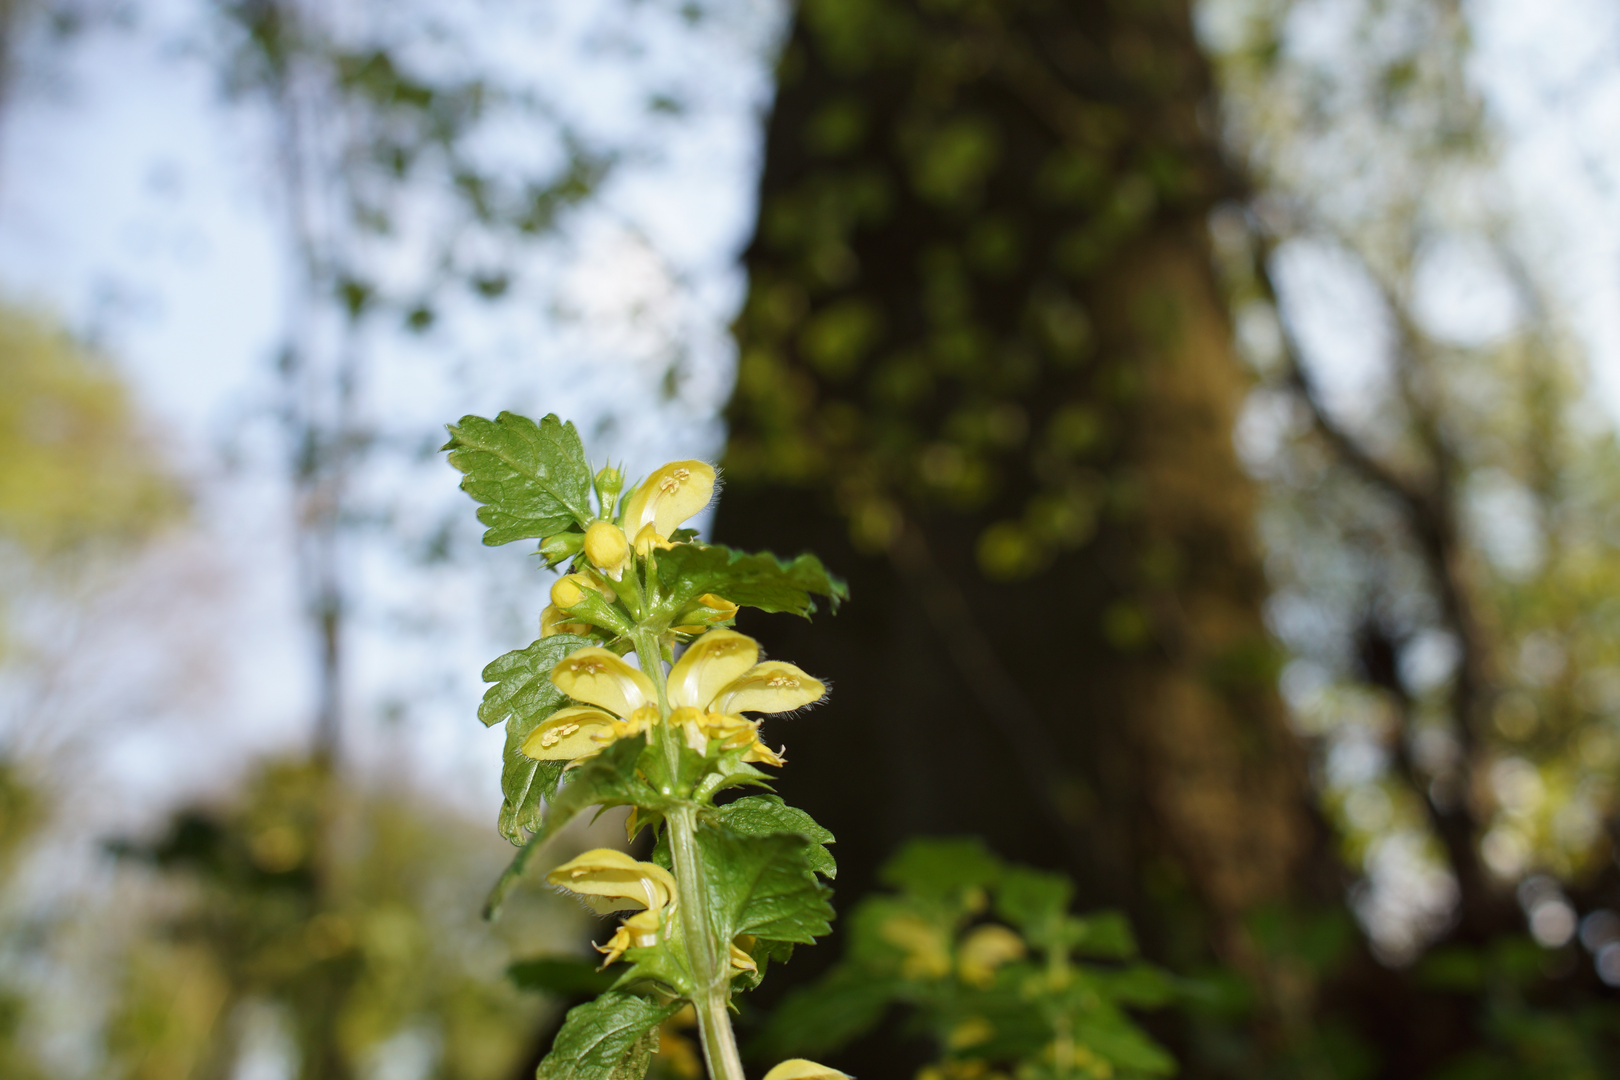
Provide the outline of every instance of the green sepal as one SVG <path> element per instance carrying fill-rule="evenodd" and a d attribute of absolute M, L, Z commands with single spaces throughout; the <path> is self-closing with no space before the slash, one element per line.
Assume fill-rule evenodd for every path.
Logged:
<path fill-rule="evenodd" d="M 608 990 L 615 982 L 615 974 L 597 969 L 597 964 L 584 960 L 547 956 L 512 962 L 506 969 L 507 978 L 521 989 L 543 992 L 561 996 L 596 996 Z"/>
<path fill-rule="evenodd" d="M 558 831 L 583 810 L 596 804 L 606 809 L 623 804 L 659 808 L 665 805 L 665 799 L 637 775 L 637 762 L 647 745 L 644 736 L 634 736 L 617 741 L 570 773 L 569 781 L 550 801 L 541 824 L 519 851 L 492 889 L 484 910 L 485 919 L 494 919 L 508 890 L 526 871 L 529 860 Z"/>
<path fill-rule="evenodd" d="M 520 539 L 544 538 L 576 525 L 582 529 L 593 519 L 590 502 L 593 478 L 576 428 L 551 414 L 539 422 L 504 411 L 493 421 L 470 414 L 448 428 L 451 438 L 441 449 L 449 451 L 449 463 L 464 474 L 460 487 L 481 504 L 477 519 L 488 527 L 482 541 L 492 546 Z"/>
<path fill-rule="evenodd" d="M 806 842 L 805 854 L 811 869 L 830 880 L 836 878 L 836 862 L 826 846 L 834 841 L 833 834 L 818 824 L 804 811 L 787 805 L 777 795 L 754 795 L 744 797 L 706 812 L 706 817 L 744 836 L 763 836 L 773 834 L 794 834 L 803 837 Z"/>
<path fill-rule="evenodd" d="M 595 1000 L 571 1009 L 547 1056 L 538 1067 L 535 1080 L 643 1080 L 658 1043 L 658 1026 L 678 1011 L 684 1003 L 679 1000 L 663 1003 L 643 996 L 611 990 Z"/>
<path fill-rule="evenodd" d="M 818 881 L 807 858 L 805 838 L 798 834 L 743 835 L 723 825 L 701 822 L 695 838 L 702 851 L 706 891 L 710 905 L 709 918 L 718 939 L 728 942 L 745 933 L 764 940 L 811 944 L 816 937 L 829 933 L 833 910 L 829 902 L 830 889 Z"/>
<path fill-rule="evenodd" d="M 671 936 L 654 946 L 632 948 L 626 951 L 622 959 L 631 965 L 628 970 L 623 971 L 612 986 L 616 990 L 626 990 L 653 984 L 661 991 L 679 997 L 690 998 L 694 991 L 693 979 L 682 955 L 678 928 L 672 928 Z M 671 924 L 678 924 L 679 918 L 670 919 Z"/>
<path fill-rule="evenodd" d="M 772 790 L 771 777 L 750 764 L 741 760 L 748 750 L 746 746 L 717 754 L 710 766 L 710 770 L 693 789 L 693 800 L 701 804 L 709 804 L 715 795 L 722 791 L 741 786 L 752 786 Z"/>
<path fill-rule="evenodd" d="M 660 593 L 670 612 L 684 610 L 699 596 L 712 592 L 740 606 L 755 607 L 768 612 L 785 612 L 808 617 L 816 608 L 812 595 L 826 596 L 833 611 L 849 596 L 846 584 L 830 575 L 816 556 L 804 554 L 787 563 L 768 553 L 748 554 L 719 545 L 681 544 L 657 554 L 657 575 Z"/>

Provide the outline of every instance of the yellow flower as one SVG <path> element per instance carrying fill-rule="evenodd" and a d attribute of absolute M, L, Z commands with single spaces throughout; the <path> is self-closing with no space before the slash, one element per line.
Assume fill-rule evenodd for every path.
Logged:
<path fill-rule="evenodd" d="M 782 766 L 783 758 L 758 739 L 758 722 L 741 717 L 742 712 L 782 713 L 820 700 L 826 686 L 792 664 L 778 661 L 758 662 L 759 646 L 753 639 L 731 630 L 716 627 L 697 639 L 668 673 L 667 692 L 672 722 L 694 750 L 706 751 L 709 739 L 720 739 L 723 750 L 749 747 L 742 760 Z M 572 699 L 586 704 L 558 710 L 535 728 L 520 747 L 524 755 L 541 760 L 576 761 L 596 753 L 617 739 L 641 733 L 659 722 L 655 688 L 648 676 L 605 648 L 587 647 L 573 653 L 555 667 L 551 681 Z"/>
<path fill-rule="evenodd" d="M 645 554 L 648 546 L 664 546 L 670 534 L 685 521 L 705 508 L 713 496 L 716 475 L 713 467 L 701 461 L 680 461 L 666 464 L 645 479 L 626 501 L 623 519 L 623 534 L 634 538 L 638 553 Z M 643 535 L 650 526 L 652 533 Z"/>
<path fill-rule="evenodd" d="M 552 683 L 573 699 L 588 704 L 560 709 L 537 726 L 520 746 L 521 752 L 534 759 L 575 761 L 592 756 L 617 739 L 640 733 L 657 722 L 656 690 L 649 677 L 610 651 L 596 646 L 577 650 L 555 666 L 551 676 Z"/>
<path fill-rule="evenodd" d="M 782 758 L 757 739 L 758 723 L 736 715 L 743 712 L 779 713 L 796 709 L 822 698 L 826 686 L 794 665 L 778 661 L 759 662 L 759 644 L 747 636 L 728 629 L 715 628 L 696 639 L 670 671 L 668 679 L 668 697 L 673 710 L 671 721 L 681 729 L 693 749 L 704 750 L 709 739 L 721 739 L 723 748 L 751 747 L 742 760 L 782 765 Z"/>
<path fill-rule="evenodd" d="M 944 977 L 951 969 L 949 945 L 944 932 L 940 927 L 916 915 L 900 912 L 888 918 L 879 927 L 880 938 L 904 952 L 901 969 L 902 977 L 916 979 L 935 979 Z"/>
<path fill-rule="evenodd" d="M 1006 927 L 992 924 L 978 927 L 965 936 L 961 943 L 958 958 L 958 973 L 963 982 L 981 988 L 989 986 L 994 980 L 995 971 L 1004 964 L 1022 958 L 1026 953 L 1025 942 L 1015 933 Z"/>
<path fill-rule="evenodd" d="M 597 914 L 640 909 L 658 911 L 673 903 L 676 895 L 676 882 L 670 873 L 655 863 L 637 861 L 623 852 L 611 849 L 593 849 L 555 868 L 547 877 L 549 883 L 579 895 Z"/>
<path fill-rule="evenodd" d="M 662 912 L 649 910 L 637 913 L 624 920 L 607 943 L 593 947 L 606 956 L 600 968 L 605 968 L 619 959 L 629 948 L 656 946 L 662 927 Z"/>
<path fill-rule="evenodd" d="M 656 864 L 637 861 L 622 852 L 610 849 L 594 849 L 554 869 L 547 877 L 549 883 L 578 895 L 593 910 L 602 914 L 640 908 L 644 909 L 624 920 L 606 944 L 596 948 L 605 955 L 604 967 L 618 960 L 628 948 L 657 945 L 666 912 L 674 908 L 677 886 L 671 874 Z"/>
<path fill-rule="evenodd" d="M 763 1080 L 850 1080 L 848 1074 L 805 1059 L 788 1059 L 778 1064 L 766 1073 Z"/>

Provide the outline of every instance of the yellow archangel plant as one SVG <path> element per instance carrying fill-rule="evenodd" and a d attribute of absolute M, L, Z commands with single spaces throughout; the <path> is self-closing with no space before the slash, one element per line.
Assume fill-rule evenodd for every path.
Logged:
<path fill-rule="evenodd" d="M 560 569 L 535 641 L 490 663 L 480 720 L 506 726 L 500 829 L 520 850 L 490 896 L 489 915 L 546 842 L 566 823 L 590 807 L 630 807 L 629 838 L 650 830 L 654 843 L 648 861 L 608 849 L 590 851 L 552 870 L 546 879 L 601 912 L 626 915 L 600 951 L 613 982 L 594 1000 L 571 1010 L 537 1076 L 544 1080 L 640 1080 L 659 1044 L 659 1027 L 691 1005 L 712 1080 L 745 1080 L 730 1015 L 733 998 L 758 986 L 770 964 L 829 931 L 830 833 L 771 793 L 765 767 L 781 768 L 785 758 L 761 738 L 759 714 L 785 714 L 820 701 L 826 686 L 791 663 L 762 659 L 758 642 L 728 627 L 741 607 L 809 616 L 819 596 L 835 608 L 847 591 L 812 555 L 787 561 L 701 542 L 684 524 L 713 500 L 716 471 L 701 460 L 665 464 L 625 493 L 621 469 L 591 470 L 574 425 L 504 413 L 492 420 L 469 415 L 450 427 L 449 459 L 476 502 L 487 545 L 535 539 L 548 566 Z M 795 1057 L 776 1064 L 764 1080 L 828 1080 L 844 1073 Z"/>

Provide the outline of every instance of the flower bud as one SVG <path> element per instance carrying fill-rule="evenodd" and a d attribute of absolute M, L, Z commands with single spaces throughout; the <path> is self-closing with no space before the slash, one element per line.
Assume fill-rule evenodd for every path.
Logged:
<path fill-rule="evenodd" d="M 577 582 L 576 575 L 567 575 L 558 579 L 552 586 L 550 592 L 550 598 L 553 604 L 562 609 L 566 610 L 581 602 L 584 598 L 584 591 Z"/>
<path fill-rule="evenodd" d="M 608 521 L 598 520 L 590 525 L 585 534 L 584 551 L 590 563 L 616 581 L 620 578 L 629 559 L 629 545 L 622 530 L 616 525 Z"/>
<path fill-rule="evenodd" d="M 538 551 L 546 558 L 548 566 L 554 566 L 578 554 L 582 547 L 584 539 L 583 535 L 575 530 L 550 536 L 542 540 Z"/>
<path fill-rule="evenodd" d="M 620 469 L 610 466 L 605 466 L 596 475 L 594 483 L 603 518 L 613 519 L 617 500 L 624 484 L 624 476 Z"/>

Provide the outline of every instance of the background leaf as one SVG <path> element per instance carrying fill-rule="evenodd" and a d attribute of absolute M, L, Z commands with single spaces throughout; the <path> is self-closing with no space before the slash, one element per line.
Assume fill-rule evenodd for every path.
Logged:
<path fill-rule="evenodd" d="M 778 795 L 758 795 L 741 798 L 711 811 L 706 816 L 743 836 L 765 836 L 773 834 L 798 834 L 806 839 L 805 855 L 811 869 L 829 879 L 836 878 L 836 863 L 826 846 L 834 841 L 832 833 L 819 825 L 805 811 L 786 805 Z"/>
<path fill-rule="evenodd" d="M 715 593 L 741 606 L 755 607 L 768 612 L 788 612 L 806 617 L 817 609 L 811 595 L 828 597 L 833 611 L 849 596 L 846 584 L 828 573 L 817 557 L 805 553 L 786 563 L 770 553 L 747 554 L 721 545 L 686 545 L 658 553 L 658 576 L 663 593 L 675 598 L 675 607 L 682 607 L 704 593 Z"/>
<path fill-rule="evenodd" d="M 448 428 L 452 437 L 443 448 L 449 451 L 449 463 L 465 474 L 460 487 L 481 504 L 477 518 L 488 527 L 482 542 L 492 546 L 527 538 L 540 538 L 575 526 L 585 527 L 593 516 L 589 500 L 593 477 L 575 426 L 550 414 L 538 423 L 510 412 L 502 412 L 494 421 L 470 415 Z"/>
<path fill-rule="evenodd" d="M 650 1059 L 658 1044 L 658 1025 L 685 1005 L 681 1000 L 664 1005 L 637 995 L 609 991 L 593 1001 L 570 1010 L 552 1048 L 537 1070 L 536 1080 L 640 1080 L 645 1076 Z"/>
<path fill-rule="evenodd" d="M 544 992 L 562 996 L 596 996 L 606 991 L 616 979 L 615 974 L 598 970 L 596 964 L 591 961 L 558 957 L 540 957 L 511 963 L 507 969 L 507 977 L 516 985 L 524 989 Z"/>

